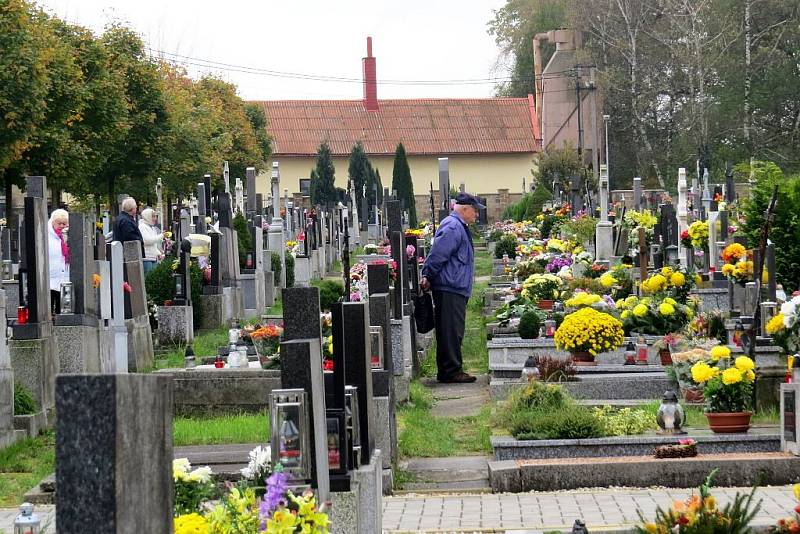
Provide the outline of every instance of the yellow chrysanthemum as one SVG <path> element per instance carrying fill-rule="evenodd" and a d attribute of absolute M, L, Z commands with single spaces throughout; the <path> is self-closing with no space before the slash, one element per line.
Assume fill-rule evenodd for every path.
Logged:
<path fill-rule="evenodd" d="M 663 315 L 667 316 L 671 315 L 675 313 L 675 307 L 667 302 L 664 302 L 660 304 L 659 308 L 659 312 Z"/>
<path fill-rule="evenodd" d="M 706 382 L 714 377 L 716 373 L 716 370 L 703 361 L 695 363 L 691 368 L 691 372 L 692 378 L 694 382 L 700 384 Z"/>
<path fill-rule="evenodd" d="M 600 276 L 599 280 L 601 285 L 606 288 L 609 288 L 616 284 L 617 282 L 613 275 L 610 273 L 605 273 Z"/>
<path fill-rule="evenodd" d="M 767 333 L 771 335 L 781 331 L 785 328 L 784 321 L 784 316 L 782 313 L 778 313 L 770 319 L 767 323 L 765 327 Z"/>
<path fill-rule="evenodd" d="M 666 297 L 664 300 L 664 302 L 669 304 L 676 307 L 677 303 L 674 299 L 670 297 Z"/>
<path fill-rule="evenodd" d="M 191 513 L 178 516 L 174 520 L 174 534 L 207 534 L 209 531 L 209 524 L 206 518 L 196 513 Z"/>
<path fill-rule="evenodd" d="M 694 279 L 695 279 L 695 283 L 696 285 L 700 285 L 702 281 L 702 279 L 700 275 L 699 274 L 695 274 Z"/>
<path fill-rule="evenodd" d="M 623 320 L 627 319 L 630 315 L 631 312 L 628 310 L 623 310 L 620 315 L 620 316 Z"/>
<path fill-rule="evenodd" d="M 726 369 L 722 373 L 722 380 L 725 385 L 730 385 L 738 383 L 742 381 L 743 377 L 743 373 L 738 369 L 734 367 Z"/>
<path fill-rule="evenodd" d="M 800 501 L 800 484 L 795 484 L 793 487 L 793 492 L 796 499 L 796 500 Z"/>
<path fill-rule="evenodd" d="M 717 361 L 721 359 L 725 359 L 730 358 L 731 350 L 727 346 L 721 345 L 717 345 L 710 350 L 709 353 L 713 361 Z"/>
<path fill-rule="evenodd" d="M 744 372 L 744 376 L 747 381 L 751 382 L 755 380 L 755 372 L 752 370 L 748 370 Z"/>
<path fill-rule="evenodd" d="M 732 264 L 725 264 L 724 266 L 723 264 L 721 271 L 724 276 L 728 277 L 732 276 L 736 269 L 734 265 Z"/>
<path fill-rule="evenodd" d="M 755 365 L 753 360 L 746 356 L 740 356 L 735 359 L 735 367 L 743 372 L 755 369 Z"/>
<path fill-rule="evenodd" d="M 680 287 L 684 285 L 686 281 L 684 274 L 679 272 L 673 272 L 670 277 L 670 281 L 671 285 L 675 286 Z"/>
<path fill-rule="evenodd" d="M 633 314 L 637 317 L 641 317 L 645 316 L 648 312 L 648 307 L 644 304 L 637 304 L 633 309 Z"/>
<path fill-rule="evenodd" d="M 673 268 L 668 266 L 666 266 L 661 269 L 661 274 L 668 278 L 671 277 L 671 276 L 674 272 Z"/>

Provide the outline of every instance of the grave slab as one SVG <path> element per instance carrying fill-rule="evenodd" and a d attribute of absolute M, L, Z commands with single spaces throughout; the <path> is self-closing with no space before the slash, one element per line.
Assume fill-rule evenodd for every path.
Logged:
<path fill-rule="evenodd" d="M 193 311 L 192 306 L 160 306 L 157 308 L 158 320 L 158 326 L 157 335 L 160 346 L 179 345 L 185 345 L 193 343 L 194 337 Z"/>

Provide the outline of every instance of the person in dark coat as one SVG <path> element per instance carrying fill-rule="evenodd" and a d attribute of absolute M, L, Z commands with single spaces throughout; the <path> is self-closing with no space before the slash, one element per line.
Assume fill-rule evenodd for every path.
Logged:
<path fill-rule="evenodd" d="M 121 211 L 114 221 L 113 228 L 113 240 L 123 243 L 130 241 L 139 241 L 142 246 L 142 257 L 144 257 L 144 248 L 143 239 L 136 220 L 136 216 L 138 207 L 134 198 L 128 197 L 123 200 L 121 207 Z"/>
<path fill-rule="evenodd" d="M 465 331 L 466 305 L 472 292 L 474 269 L 474 249 L 468 225 L 476 222 L 480 211 L 484 207 L 473 195 L 461 192 L 456 198 L 456 204 L 450 215 L 443 219 L 435 234 L 431 248 L 424 265 L 420 285 L 425 291 L 432 289 L 435 308 L 435 324 L 437 348 L 437 378 L 440 383 L 463 383 L 474 382 L 477 378 L 464 372 L 461 347 Z"/>

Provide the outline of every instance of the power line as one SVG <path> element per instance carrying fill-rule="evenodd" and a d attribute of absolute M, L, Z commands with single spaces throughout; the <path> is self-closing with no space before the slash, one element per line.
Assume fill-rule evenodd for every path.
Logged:
<path fill-rule="evenodd" d="M 363 84 L 363 79 L 355 78 L 280 71 L 221 62 L 177 54 L 149 48 L 150 52 L 164 60 L 174 63 L 196 67 L 248 74 L 282 78 L 309 80 L 314 81 Z M 482 85 L 513 81 L 532 81 L 534 76 L 518 77 L 511 76 L 475 79 L 421 80 L 401 80 L 395 79 L 377 80 L 376 83 L 382 85 Z M 541 78 L 548 79 L 561 77 L 570 74 L 573 70 L 566 70 L 549 73 Z"/>

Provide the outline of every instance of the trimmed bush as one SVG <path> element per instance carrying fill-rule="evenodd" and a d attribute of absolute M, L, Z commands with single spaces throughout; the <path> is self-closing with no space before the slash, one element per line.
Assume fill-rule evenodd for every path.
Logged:
<path fill-rule="evenodd" d="M 290 288 L 294 286 L 295 278 L 295 257 L 291 254 L 287 253 L 285 257 L 286 279 L 286 287 Z"/>
<path fill-rule="evenodd" d="M 563 406 L 560 410 L 552 411 L 543 411 L 539 410 L 528 412 L 517 412 L 512 419 L 512 424 L 509 429 L 514 437 L 521 440 L 558 439 L 582 439 L 600 437 L 604 435 L 604 430 L 602 422 L 590 412 L 587 407 L 571 404 Z"/>
<path fill-rule="evenodd" d="M 247 221 L 242 213 L 238 212 L 234 217 L 233 222 L 233 226 L 237 234 L 240 268 L 242 269 L 246 268 L 246 264 L 247 254 L 253 252 L 251 231 L 248 226 Z"/>
<path fill-rule="evenodd" d="M 276 287 L 280 287 L 280 279 L 282 271 L 282 267 L 280 255 L 272 251 L 271 256 L 271 269 L 274 274 L 274 280 Z"/>
<path fill-rule="evenodd" d="M 326 311 L 330 310 L 333 304 L 339 301 L 344 294 L 344 284 L 335 280 L 322 280 L 318 285 L 320 296 L 320 306 L 321 310 Z"/>
<path fill-rule="evenodd" d="M 158 306 L 163 306 L 165 302 L 174 299 L 175 282 L 173 276 L 175 272 L 172 268 L 173 262 L 178 260 L 171 256 L 167 256 L 164 260 L 158 263 L 154 269 L 147 274 L 145 283 L 148 300 Z M 202 323 L 203 316 L 200 301 L 202 293 L 202 272 L 195 261 L 190 261 L 191 292 L 193 317 L 195 328 L 199 328 Z"/>
<path fill-rule="evenodd" d="M 505 253 L 510 260 L 516 258 L 516 248 L 518 244 L 515 236 L 511 234 L 504 234 L 497 243 L 495 247 L 495 258 L 502 259 Z"/>
<path fill-rule="evenodd" d="M 522 339 L 534 339 L 539 337 L 542 323 L 539 313 L 533 310 L 528 310 L 521 316 L 519 326 L 519 334 Z"/>

